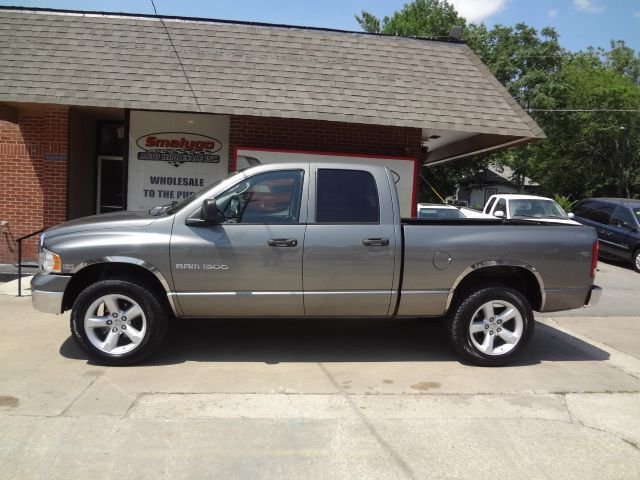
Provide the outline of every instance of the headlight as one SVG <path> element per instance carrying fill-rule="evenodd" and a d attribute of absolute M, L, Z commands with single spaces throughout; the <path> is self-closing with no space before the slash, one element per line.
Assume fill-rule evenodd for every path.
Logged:
<path fill-rule="evenodd" d="M 62 264 L 61 257 L 57 254 L 49 251 L 43 248 L 40 254 L 40 266 L 43 272 L 49 272 L 60 273 L 62 270 Z"/>

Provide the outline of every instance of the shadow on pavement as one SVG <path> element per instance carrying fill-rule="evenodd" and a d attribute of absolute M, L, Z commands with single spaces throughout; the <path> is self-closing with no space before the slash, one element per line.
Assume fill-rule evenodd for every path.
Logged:
<path fill-rule="evenodd" d="M 263 362 L 270 364 L 285 362 L 425 362 L 458 361 L 459 358 L 449 343 L 445 325 L 438 320 L 394 319 L 222 319 L 216 320 L 194 319 L 182 319 L 172 321 L 164 344 L 145 365 L 165 365 L 182 363 L 188 361 L 215 362 Z M 535 336 L 515 366 L 535 365 L 547 361 L 601 361 L 610 358 L 608 353 L 551 327 L 537 323 Z M 78 349 L 71 337 L 60 346 L 60 354 L 67 358 L 87 360 L 86 355 Z"/>
<path fill-rule="evenodd" d="M 610 258 L 603 258 L 599 257 L 598 261 L 601 262 L 605 263 L 609 265 L 614 266 L 628 270 L 635 273 L 635 269 L 634 269 L 632 264 L 628 261 L 621 260 Z"/>

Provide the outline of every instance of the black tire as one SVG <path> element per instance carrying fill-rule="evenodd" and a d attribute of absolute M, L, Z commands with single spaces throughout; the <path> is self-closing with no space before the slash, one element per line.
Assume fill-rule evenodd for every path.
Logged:
<path fill-rule="evenodd" d="M 640 273 L 640 249 L 639 249 L 634 252 L 634 253 L 632 257 L 632 265 L 635 271 Z"/>
<path fill-rule="evenodd" d="M 535 325 L 533 313 L 528 301 L 520 292 L 506 287 L 498 286 L 482 287 L 471 292 L 468 296 L 453 307 L 450 316 L 449 331 L 450 339 L 454 347 L 464 360 L 476 365 L 485 366 L 499 366 L 507 364 L 513 361 L 526 345 L 534 333 Z M 507 312 L 510 306 L 514 307 L 518 316 L 507 320 L 501 320 L 502 314 Z M 490 318 L 485 320 L 485 311 L 480 309 L 486 305 L 490 305 L 491 311 L 496 313 Z M 472 322 L 476 329 L 484 329 L 471 334 Z M 490 353 L 483 352 L 480 347 L 486 345 Z M 502 337 L 508 337 L 513 343 L 505 341 Z M 493 339 L 486 337 L 492 335 Z M 510 315 L 504 315 L 505 319 Z"/>
<path fill-rule="evenodd" d="M 101 364 L 115 366 L 139 363 L 149 357 L 161 344 L 166 334 L 169 315 L 168 309 L 155 293 L 143 286 L 124 279 L 113 279 L 100 281 L 88 287 L 80 293 L 73 305 L 70 320 L 71 333 L 78 346 L 94 361 Z M 100 322 L 105 321 L 105 326 L 87 327 L 85 320 L 86 315 Z M 107 303 L 115 305 L 120 313 L 113 314 L 107 307 Z M 131 318 L 126 318 L 123 313 L 127 311 L 131 312 Z M 98 348 L 102 341 L 104 348 Z M 139 309 L 131 310 L 136 305 Z M 135 341 L 129 337 L 134 335 Z"/>

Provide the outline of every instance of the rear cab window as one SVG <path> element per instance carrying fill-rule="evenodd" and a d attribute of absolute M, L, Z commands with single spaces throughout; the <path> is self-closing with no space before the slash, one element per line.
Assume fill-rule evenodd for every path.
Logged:
<path fill-rule="evenodd" d="M 366 171 L 355 170 L 319 169 L 317 175 L 316 216 L 316 223 L 380 223 L 380 213 L 379 198 L 376 183 L 372 174 Z"/>

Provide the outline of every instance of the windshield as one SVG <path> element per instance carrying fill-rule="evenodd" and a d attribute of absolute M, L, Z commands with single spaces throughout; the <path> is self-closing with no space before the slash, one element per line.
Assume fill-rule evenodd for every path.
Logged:
<path fill-rule="evenodd" d="M 632 210 L 635 216 L 638 223 L 639 225 L 640 223 L 640 207 L 633 207 Z"/>
<path fill-rule="evenodd" d="M 443 219 L 453 219 L 466 218 L 459 210 L 452 208 L 421 208 L 418 213 L 418 218 Z"/>
<path fill-rule="evenodd" d="M 511 218 L 516 217 L 549 218 L 568 219 L 569 217 L 555 200 L 545 199 L 511 199 L 509 202 L 509 212 Z"/>
<path fill-rule="evenodd" d="M 150 212 L 157 215 L 165 212 L 169 215 L 175 214 L 183 208 L 188 204 L 204 196 L 209 190 L 225 181 L 229 178 L 237 174 L 239 172 L 232 172 L 225 176 L 210 184 L 199 191 L 184 199 L 179 202 L 175 202 L 171 204 L 159 208 L 155 207 L 156 212 Z"/>

